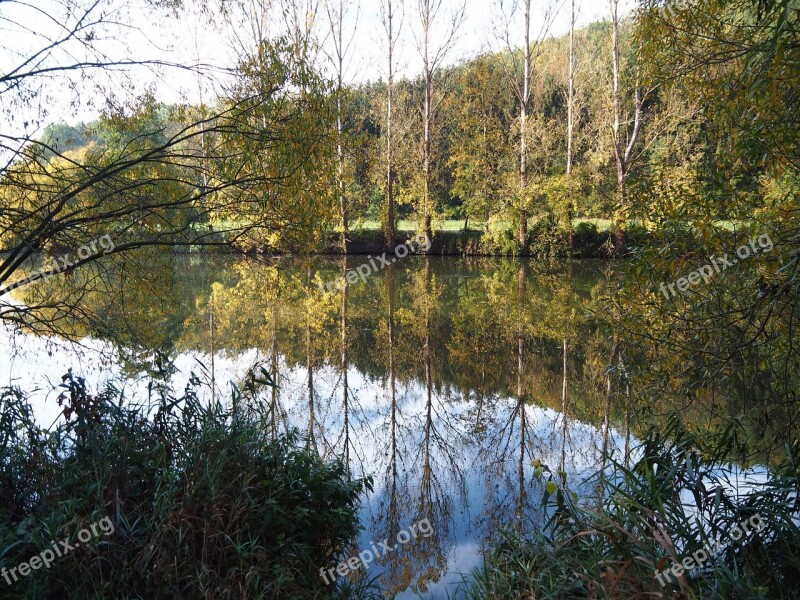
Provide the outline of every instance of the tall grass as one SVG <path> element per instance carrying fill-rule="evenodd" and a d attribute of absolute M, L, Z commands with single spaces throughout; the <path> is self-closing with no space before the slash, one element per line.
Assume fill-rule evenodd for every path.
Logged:
<path fill-rule="evenodd" d="M 111 387 L 94 396 L 80 379 L 69 374 L 64 377 L 62 398 L 67 422 L 49 432 L 37 427 L 26 395 L 17 389 L 0 390 L 0 567 L 10 569 L 38 554 L 55 540 L 74 539 L 77 531 L 108 516 L 114 523 L 115 531 L 71 552 L 9 586 L 0 578 L 0 598 L 132 599 L 172 598 L 269 599 L 360 597 L 363 592 L 324 586 L 318 568 L 335 563 L 340 551 L 359 531 L 357 512 L 359 495 L 370 480 L 347 481 L 343 463 L 326 464 L 302 448 L 296 432 L 273 439 L 255 396 L 255 385 L 247 385 L 244 393 L 235 390 L 230 408 L 200 402 L 196 380 L 180 396 L 154 386 L 151 407 L 129 405 L 118 390 Z"/>
<path fill-rule="evenodd" d="M 542 530 L 525 534 L 508 531 L 460 592 L 469 599 L 630 598 L 800 598 L 800 548 L 797 447 L 787 448 L 783 463 L 759 481 L 737 487 L 728 459 L 740 452 L 735 425 L 715 440 L 700 439 L 687 433 L 675 418 L 666 431 L 649 433 L 629 464 L 609 458 L 608 468 L 593 475 L 594 496 L 579 500 L 564 482 L 563 473 L 554 473 L 544 465 L 546 525 Z M 697 567 L 661 585 L 654 574 L 677 565 L 716 537 L 729 543 Z M 743 521 L 756 515 L 761 517 L 765 527 L 732 541 L 728 535 Z"/>

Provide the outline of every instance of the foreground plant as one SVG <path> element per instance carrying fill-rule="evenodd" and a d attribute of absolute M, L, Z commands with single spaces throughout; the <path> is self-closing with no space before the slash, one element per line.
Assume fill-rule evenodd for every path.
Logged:
<path fill-rule="evenodd" d="M 594 475 L 590 481 L 596 493 L 582 500 L 566 486 L 563 473 L 554 473 L 544 465 L 538 468 L 546 480 L 544 504 L 547 517 L 544 528 L 527 536 L 506 532 L 501 543 L 492 550 L 484 568 L 476 572 L 467 586 L 468 597 L 485 599 L 514 598 L 800 598 L 800 541 L 798 495 L 798 467 L 795 447 L 786 449 L 786 455 L 779 467 L 743 482 L 742 473 L 728 464 L 728 457 L 738 452 L 737 427 L 732 426 L 717 439 L 709 442 L 686 433 L 676 418 L 663 433 L 651 432 L 632 454 L 635 458 L 630 466 L 608 457 L 608 467 Z M 689 556 L 700 557 L 702 550 L 706 555 L 689 569 L 679 568 Z M 742 522 L 759 523 L 737 538 L 735 532 Z M 662 574 L 673 567 L 681 575 L 667 577 Z"/>
<path fill-rule="evenodd" d="M 201 402 L 197 394 L 198 381 L 191 382 L 179 398 L 167 389 L 154 388 L 155 409 L 128 404 L 120 391 L 110 387 L 96 396 L 89 393 L 81 379 L 68 374 L 64 379 L 61 401 L 67 421 L 50 432 L 37 427 L 25 394 L 12 388 L 0 392 L 0 567 L 13 568 L 89 523 L 108 518 L 113 524 L 113 534 L 83 545 L 10 586 L 0 581 L 0 598 L 188 598 L 273 599 L 334 597 L 339 591 L 319 580 L 318 567 L 333 561 L 359 530 L 357 515 L 359 493 L 372 486 L 370 480 L 347 481 L 343 463 L 324 464 L 317 456 L 301 448 L 297 433 L 273 437 L 255 399 L 258 385 L 250 381 L 242 393 L 235 389 L 230 409 Z M 360 591 L 344 590 L 344 597 L 363 597 Z"/>

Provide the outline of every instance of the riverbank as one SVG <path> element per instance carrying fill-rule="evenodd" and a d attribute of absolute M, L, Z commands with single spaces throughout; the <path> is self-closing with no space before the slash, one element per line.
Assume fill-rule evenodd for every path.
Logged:
<path fill-rule="evenodd" d="M 418 249 L 412 253 L 446 256 L 491 256 L 504 257 L 523 256 L 546 258 L 608 258 L 612 252 L 613 232 L 599 228 L 592 222 L 581 222 L 574 228 L 571 247 L 566 232 L 543 226 L 530 228 L 528 247 L 523 250 L 515 238 L 513 229 L 483 231 L 471 229 L 451 230 L 435 230 L 427 252 Z M 374 255 L 393 251 L 387 245 L 383 232 L 377 229 L 356 229 L 349 232 L 347 255 Z M 262 254 L 269 255 L 310 253 L 308 248 L 278 248 L 250 242 L 238 245 L 238 249 L 247 254 Z M 343 255 L 339 234 L 332 231 L 312 254 Z M 631 248 L 646 243 L 647 230 L 638 226 L 631 226 L 628 231 L 628 241 Z M 396 237 L 397 244 L 402 244 L 416 236 L 413 231 L 401 230 Z"/>

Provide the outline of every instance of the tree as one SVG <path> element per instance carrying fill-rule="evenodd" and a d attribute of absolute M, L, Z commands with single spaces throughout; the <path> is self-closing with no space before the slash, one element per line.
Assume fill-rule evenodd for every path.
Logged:
<path fill-rule="evenodd" d="M 512 94 L 507 85 L 502 70 L 494 56 L 488 55 L 475 60 L 469 67 L 460 67 L 454 75 L 454 98 L 448 115 L 449 127 L 452 133 L 449 162 L 453 181 L 450 194 L 461 200 L 462 218 L 467 222 L 469 218 L 483 219 L 485 230 L 488 229 L 490 215 L 495 214 L 497 201 L 502 197 L 503 176 L 514 159 L 509 138 L 509 115 L 512 109 L 509 105 Z"/>
<path fill-rule="evenodd" d="M 381 5 L 381 20 L 386 36 L 387 66 L 387 103 L 385 140 L 386 144 L 386 185 L 387 209 L 385 222 L 383 227 L 388 248 L 394 249 L 396 240 L 396 222 L 394 188 L 394 165 L 393 112 L 394 90 L 394 77 L 396 70 L 396 62 L 395 50 L 400 34 L 402 26 L 402 17 L 395 31 L 394 22 L 397 9 L 403 10 L 402 0 L 382 0 Z"/>
<path fill-rule="evenodd" d="M 99 96 L 109 107 L 92 135 L 100 140 L 76 150 L 62 150 L 50 137 L 37 138 L 25 122 L 20 131 L 0 134 L 5 161 L 0 176 L 0 297 L 21 286 L 30 291 L 24 306 L 17 303 L 0 305 L 0 319 L 56 333 L 66 330 L 65 317 L 89 317 L 79 299 L 90 290 L 109 293 L 127 275 L 123 254 L 202 245 L 232 245 L 240 248 L 301 222 L 314 223 L 303 206 L 286 199 L 301 185 L 320 136 L 311 117 L 319 112 L 317 79 L 281 45 L 260 44 L 240 67 L 240 77 L 231 98 L 219 98 L 214 109 L 202 114 L 190 106 L 166 108 L 147 94 L 125 103 L 115 102 L 113 95 Z M 119 69 L 156 65 L 134 58 L 114 59 L 104 56 L 97 41 L 115 34 L 122 36 L 129 30 L 110 15 L 104 2 L 53 2 L 53 13 L 25 4 L 11 16 L 20 27 L 33 32 L 35 19 L 47 18 L 62 25 L 53 38 L 31 33 L 29 52 L 0 78 L 0 97 L 5 108 L 26 111 L 39 120 L 47 115 L 35 113 L 55 84 L 70 89 L 73 74 L 83 73 L 99 94 L 105 93 L 103 76 L 112 73 L 125 79 Z M 70 279 L 72 289 L 36 290 L 29 284 L 57 274 Z M 246 81 L 259 69 L 268 75 L 253 86 Z M 14 115 L 5 113 L 8 130 L 17 125 Z M 56 261 L 49 266 L 40 266 L 43 254 Z M 309 90 L 301 99 L 295 92 L 301 86 Z M 257 164 L 252 159 L 257 150 L 265 160 Z M 289 192 L 280 197 L 276 188 Z M 97 244 L 102 238 L 112 243 Z"/>
<path fill-rule="evenodd" d="M 527 132 L 531 93 L 531 83 L 533 62 L 541 51 L 541 47 L 552 20 L 551 11 L 547 9 L 539 34 L 534 42 L 535 48 L 531 48 L 531 0 L 512 0 L 508 5 L 503 0 L 499 0 L 498 11 L 501 21 L 501 35 L 506 49 L 501 55 L 506 73 L 511 83 L 519 105 L 519 191 L 517 199 L 518 242 L 523 251 L 528 247 L 528 155 Z M 518 45 L 511 40 L 513 25 L 517 20 L 522 10 L 522 23 L 524 43 L 521 53 L 522 59 L 519 65 Z"/>
<path fill-rule="evenodd" d="M 573 250 L 574 242 L 572 220 L 574 213 L 574 203 L 572 197 L 572 180 L 573 146 L 574 122 L 574 74 L 575 70 L 574 51 L 575 5 L 575 0 L 570 0 L 571 9 L 570 18 L 569 45 L 568 87 L 567 110 L 568 108 L 567 120 L 567 161 L 566 170 L 568 203 L 567 217 L 567 221 L 569 245 L 570 250 Z M 566 356 L 566 340 L 564 344 L 565 358 Z M 566 385 L 566 366 L 565 368 L 565 387 Z"/>
<path fill-rule="evenodd" d="M 638 70 L 635 84 L 634 117 L 632 131 L 628 131 L 627 125 L 623 135 L 622 110 L 622 101 L 620 89 L 620 65 L 618 0 L 611 0 L 612 32 L 612 43 L 613 109 L 614 114 L 613 129 L 613 142 L 617 176 L 617 195 L 614 219 L 615 229 L 615 251 L 619 253 L 623 252 L 626 245 L 626 236 L 625 232 L 627 208 L 626 180 L 632 157 L 632 153 L 640 132 L 642 107 L 642 97 L 639 87 Z"/>
<path fill-rule="evenodd" d="M 325 7 L 328 19 L 330 37 L 333 47 L 329 57 L 334 70 L 335 80 L 337 147 L 337 190 L 340 214 L 341 244 L 343 253 L 347 254 L 348 242 L 348 202 L 345 192 L 345 163 L 343 117 L 343 104 L 345 93 L 344 80 L 345 62 L 356 33 L 358 14 L 348 41 L 344 36 L 344 28 L 347 17 L 347 11 L 344 0 L 326 0 Z M 356 5 L 356 14 L 359 9 Z"/>
<path fill-rule="evenodd" d="M 418 8 L 420 20 L 420 29 L 417 41 L 423 65 L 423 81 L 424 91 L 422 111 L 422 136 L 421 140 L 422 154 L 423 182 L 422 205 L 423 231 L 428 241 L 433 239 L 431 221 L 435 208 L 431 192 L 432 144 L 432 129 L 437 107 L 441 99 L 437 97 L 437 93 L 435 77 L 445 58 L 452 49 L 456 34 L 464 19 L 465 3 L 460 4 L 449 16 L 444 33 L 439 44 L 435 45 L 431 39 L 432 30 L 441 17 L 443 0 L 418 0 Z"/>
<path fill-rule="evenodd" d="M 317 19 L 319 10 L 320 0 L 278 0 L 277 8 L 280 12 L 285 29 L 298 61 L 312 67 L 316 66 L 319 52 L 319 40 L 317 34 Z"/>
<path fill-rule="evenodd" d="M 703 11 L 682 9 L 665 16 L 656 3 L 648 2 L 635 32 L 640 49 L 641 70 L 660 84 L 660 100 L 685 104 L 692 109 L 675 119 L 671 135 L 662 141 L 649 168 L 654 174 L 641 191 L 632 215 L 657 224 L 649 244 L 631 265 L 618 300 L 626 340 L 642 349 L 646 368 L 641 386 L 665 383 L 699 403 L 710 389 L 714 401 L 721 391 L 747 409 L 741 412 L 757 440 L 796 439 L 798 396 L 798 356 L 797 332 L 800 220 L 800 153 L 797 143 L 800 72 L 797 14 L 789 2 L 762 3 L 757 0 L 713 1 L 703 5 Z M 658 286 L 685 276 L 702 264 L 709 268 L 715 258 L 734 255 L 743 248 L 758 248 L 758 254 L 736 264 L 683 294 L 662 294 Z M 735 232 L 724 226 L 723 219 L 735 225 Z"/>

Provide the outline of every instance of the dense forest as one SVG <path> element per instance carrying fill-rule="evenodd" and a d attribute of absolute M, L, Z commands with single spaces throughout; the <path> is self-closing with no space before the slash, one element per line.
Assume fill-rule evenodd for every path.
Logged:
<path fill-rule="evenodd" d="M 86 126 L 49 125 L 37 147 L 37 184 L 74 177 L 71 156 L 109 167 L 132 153 L 131 139 L 141 148 L 192 149 L 182 161 L 170 161 L 137 195 L 167 195 L 175 206 L 200 182 L 226 187 L 204 195 L 204 208 L 188 218 L 194 231 L 208 227 L 229 232 L 246 247 L 289 249 L 324 247 L 336 230 L 349 241 L 360 230 L 381 227 L 391 248 L 400 219 L 420 231 L 446 230 L 451 220 L 485 233 L 483 249 L 510 254 L 534 248 L 551 253 L 569 247 L 575 225 L 616 229 L 618 253 L 624 230 L 635 226 L 664 231 L 664 225 L 721 229 L 758 217 L 768 229 L 783 220 L 785 199 L 794 193 L 795 131 L 792 10 L 784 2 L 748 13 L 744 3 L 704 3 L 704 11 L 665 11 L 653 6 L 619 22 L 599 22 L 568 36 L 538 40 L 527 54 L 518 48 L 486 55 L 409 79 L 358 85 L 340 85 L 296 62 L 297 49 L 289 42 L 265 41 L 259 53 L 240 65 L 241 77 L 234 98 L 219 98 L 213 106 L 168 106 L 146 99 Z M 300 87 L 302 95 L 275 93 L 267 103 L 253 100 L 261 94 Z M 230 137 L 230 128 L 245 123 L 253 129 L 246 138 Z M 273 222 L 265 222 L 258 205 L 269 206 Z M 32 166 L 26 162 L 16 167 L 21 178 Z M 282 227 L 291 219 L 301 219 L 302 227 Z M 313 170 L 302 163 L 303 156 L 313 156 Z M 695 35 L 706 30 L 716 31 L 712 38 Z M 520 91 L 522 80 L 528 88 L 524 103 Z M 245 166 L 250 176 L 230 171 Z"/>

